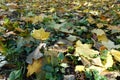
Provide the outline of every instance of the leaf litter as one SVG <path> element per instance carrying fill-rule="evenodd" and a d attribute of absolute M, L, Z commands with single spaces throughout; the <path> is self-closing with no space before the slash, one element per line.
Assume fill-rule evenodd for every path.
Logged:
<path fill-rule="evenodd" d="M 106 0 L 100 1 L 93 0 L 91 1 L 78 1 L 80 0 L 72 1 L 59 1 L 55 0 L 51 1 L 40 1 L 36 0 L 31 2 L 15 0 L 16 1 L 11 2 L 11 0 L 7 0 L 0 3 L 0 9 L 1 13 L 0 14 L 0 43 L 5 44 L 0 46 L 0 51 L 2 54 L 2 56 L 6 56 L 7 63 L 2 64 L 0 61 L 1 69 L 0 75 L 3 75 L 5 73 L 1 70 L 5 67 L 5 65 L 17 60 L 17 63 L 13 63 L 12 64 L 18 66 L 14 70 L 28 69 L 24 72 L 26 80 L 30 78 L 37 78 L 40 80 L 40 76 L 45 79 L 52 80 L 63 80 L 68 79 L 87 80 L 85 79 L 94 80 L 106 80 L 106 78 L 112 80 L 117 80 L 119 77 L 120 63 L 119 65 L 120 59 L 120 45 L 119 34 L 120 30 L 119 25 L 120 25 L 119 12 L 119 5 L 117 0 L 113 1 Z M 27 64 L 23 66 L 21 65 L 19 66 L 18 64 Z M 16 78 L 20 79 L 21 75 Z M 14 76 L 10 76 L 9 79 L 10 79 Z M 35 73 L 36 77 L 33 77 Z M 61 64 L 62 66 L 58 65 Z M 10 73 L 10 71 L 7 72 Z M 32 36 L 32 41 L 31 39 Z"/>

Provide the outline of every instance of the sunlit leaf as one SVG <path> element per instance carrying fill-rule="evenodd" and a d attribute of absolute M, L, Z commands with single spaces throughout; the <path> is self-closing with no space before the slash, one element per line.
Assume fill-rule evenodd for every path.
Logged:
<path fill-rule="evenodd" d="M 98 58 L 93 58 L 92 61 L 93 66 L 94 65 L 101 66 L 102 68 L 103 65 L 101 60 L 100 57 L 96 57 Z"/>
<path fill-rule="evenodd" d="M 50 32 L 44 32 L 46 31 L 42 28 L 37 30 L 35 29 L 34 29 L 31 35 L 36 39 L 43 40 L 45 40 L 49 38 L 50 34 Z"/>
<path fill-rule="evenodd" d="M 78 70 L 80 72 L 85 70 L 85 66 L 81 65 L 76 65 L 75 68 L 76 73 Z"/>
<path fill-rule="evenodd" d="M 112 49 L 111 51 L 110 51 L 116 61 L 120 62 L 120 51 Z"/>
<path fill-rule="evenodd" d="M 112 55 L 108 52 L 105 65 L 104 66 L 106 69 L 113 66 L 114 61 L 113 60 Z"/>
<path fill-rule="evenodd" d="M 83 56 L 88 58 L 89 60 L 93 55 L 98 54 L 99 54 L 99 52 L 95 50 L 91 49 L 91 45 L 87 44 L 82 44 L 82 42 L 81 41 L 77 41 L 76 43 L 75 54 L 76 55 L 78 56 L 83 55 Z"/>

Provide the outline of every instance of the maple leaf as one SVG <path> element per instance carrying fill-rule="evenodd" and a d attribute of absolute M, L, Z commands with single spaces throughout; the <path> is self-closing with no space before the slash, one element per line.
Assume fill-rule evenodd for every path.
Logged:
<path fill-rule="evenodd" d="M 44 32 L 46 31 L 42 28 L 37 30 L 35 29 L 34 29 L 32 34 L 31 35 L 36 39 L 45 40 L 49 38 L 50 33 L 48 32 Z"/>
<path fill-rule="evenodd" d="M 120 62 L 120 51 L 112 49 L 111 51 L 110 51 L 112 55 L 113 55 L 115 60 L 119 62 Z"/>
<path fill-rule="evenodd" d="M 34 59 L 33 63 L 28 65 L 27 70 L 28 68 L 27 77 L 28 77 L 32 75 L 33 73 L 37 73 L 40 72 L 40 69 L 42 65 L 42 58 L 39 59 L 35 60 Z"/>
<path fill-rule="evenodd" d="M 103 41 L 107 42 L 108 40 L 108 39 L 105 33 L 102 29 L 94 29 L 90 32 L 95 33 L 96 33 L 98 40 L 99 41 Z"/>
<path fill-rule="evenodd" d="M 76 43 L 75 54 L 76 56 L 80 56 L 81 55 L 88 58 L 89 60 L 93 55 L 98 54 L 99 54 L 99 52 L 92 49 L 91 50 L 91 45 L 87 44 L 82 44 L 81 41 L 77 41 Z"/>

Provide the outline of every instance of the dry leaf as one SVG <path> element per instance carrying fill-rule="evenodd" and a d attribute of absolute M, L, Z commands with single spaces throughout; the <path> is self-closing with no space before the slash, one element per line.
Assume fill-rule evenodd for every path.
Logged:
<path fill-rule="evenodd" d="M 91 45 L 87 44 L 82 44 L 81 41 L 77 41 L 76 44 L 75 52 L 75 56 L 80 56 L 81 55 L 85 57 L 87 57 L 87 59 L 92 59 L 90 58 L 96 54 L 99 54 L 99 52 L 92 49 L 91 50 Z"/>
<path fill-rule="evenodd" d="M 40 22 L 44 21 L 42 20 L 47 16 L 43 14 L 40 14 L 40 15 L 32 17 L 22 17 L 21 19 L 26 21 L 27 22 L 32 22 L 34 24 Z"/>
<path fill-rule="evenodd" d="M 37 73 L 40 72 L 40 69 L 42 65 L 42 59 L 40 58 L 41 59 L 34 60 L 33 63 L 28 65 L 27 70 L 28 68 L 27 77 L 28 77 L 32 75 L 33 73 Z"/>
<path fill-rule="evenodd" d="M 107 39 L 105 32 L 101 29 L 94 29 L 90 32 L 95 33 L 96 33 L 98 40 L 99 41 L 103 41 L 107 42 L 108 41 L 108 37 Z"/>
<path fill-rule="evenodd" d="M 113 60 L 112 55 L 108 52 L 105 65 L 104 66 L 106 69 L 113 66 L 114 61 Z"/>
<path fill-rule="evenodd" d="M 40 51 L 41 48 L 46 46 L 46 44 L 44 43 L 40 43 L 39 45 L 32 53 L 27 56 L 26 62 L 30 64 L 32 64 L 33 59 L 37 60 L 38 59 L 42 57 L 43 55 Z"/>
<path fill-rule="evenodd" d="M 120 48 L 120 45 L 115 45 L 114 42 L 113 42 L 110 40 L 109 39 L 106 43 L 106 41 L 102 41 L 102 44 L 109 50 L 113 48 Z"/>
<path fill-rule="evenodd" d="M 80 72 L 85 70 L 85 66 L 81 65 L 76 65 L 75 68 L 75 72 L 79 71 Z"/>
<path fill-rule="evenodd" d="M 50 34 L 50 32 L 44 32 L 46 31 L 42 28 L 37 30 L 35 29 L 34 29 L 32 34 L 31 35 L 36 39 L 45 40 L 49 38 Z"/>
<path fill-rule="evenodd" d="M 92 61 L 93 66 L 94 65 L 103 67 L 102 61 L 101 61 L 100 57 L 96 57 L 98 58 L 93 58 Z"/>
<path fill-rule="evenodd" d="M 111 53 L 114 57 L 116 61 L 120 62 L 120 51 L 112 49 L 110 52 L 111 52 Z"/>
<path fill-rule="evenodd" d="M 97 27 L 100 28 L 104 27 L 105 26 L 101 23 L 97 23 Z"/>
<path fill-rule="evenodd" d="M 103 67 L 100 67 L 92 65 L 92 67 L 91 65 L 88 69 L 87 67 L 86 70 L 96 70 L 100 73 L 104 71 L 105 70 L 107 70 Z"/>
<path fill-rule="evenodd" d="M 107 70 L 103 71 L 100 75 L 106 76 L 108 80 L 117 80 L 116 77 L 119 76 L 120 76 L 120 72 L 116 71 L 110 71 Z"/>
<path fill-rule="evenodd" d="M 88 17 L 88 19 L 87 19 L 89 23 L 93 24 L 96 23 L 94 19 L 92 17 Z"/>

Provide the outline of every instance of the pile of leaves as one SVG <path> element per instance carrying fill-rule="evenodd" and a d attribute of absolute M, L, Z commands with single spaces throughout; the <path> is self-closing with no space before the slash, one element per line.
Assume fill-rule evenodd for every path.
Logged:
<path fill-rule="evenodd" d="M 15 1 L 9 0 L 2 0 L 0 3 L 0 61 L 0 79 L 17 80 L 106 80 L 110 79 L 111 80 L 115 80 L 119 79 L 120 73 L 120 2 L 117 0 L 110 1 L 108 0 L 90 0 L 92 1 L 86 0 L 61 0 L 63 1 L 55 0 L 46 1 L 34 0 L 13 0 Z"/>

